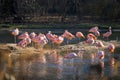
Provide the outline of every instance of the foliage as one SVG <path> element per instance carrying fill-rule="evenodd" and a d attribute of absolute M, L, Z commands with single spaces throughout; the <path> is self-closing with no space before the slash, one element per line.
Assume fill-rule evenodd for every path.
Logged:
<path fill-rule="evenodd" d="M 95 20 L 112 21 L 119 21 L 120 7 L 120 1 L 118 0 L 0 0 L 1 3 L 0 4 L 1 9 L 0 10 L 1 18 L 5 19 L 9 16 L 13 16 L 13 21 L 15 16 L 17 17 L 21 17 L 21 20 L 25 19 L 27 15 L 28 16 L 33 17 L 51 15 L 55 15 L 62 16 L 61 22 L 63 22 L 65 17 L 69 15 L 76 15 L 80 21 L 86 19 L 85 16 L 90 16 L 91 18 L 89 19 Z M 16 18 L 15 19 L 16 21 Z"/>

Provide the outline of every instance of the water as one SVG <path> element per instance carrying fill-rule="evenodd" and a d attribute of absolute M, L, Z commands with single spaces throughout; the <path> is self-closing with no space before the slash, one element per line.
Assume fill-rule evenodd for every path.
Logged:
<path fill-rule="evenodd" d="M 61 35 L 64 31 L 64 29 L 20 29 L 20 34 L 21 34 L 27 31 L 29 33 L 34 32 L 38 34 L 38 33 L 42 33 L 46 34 L 48 31 L 52 31 L 53 34 Z M 0 43 L 14 43 L 14 36 L 11 35 L 11 31 L 4 30 L 0 30 Z M 116 29 L 112 30 L 113 34 L 109 37 L 109 40 L 115 40 L 119 41 L 120 39 L 120 35 L 119 37 L 120 30 L 117 30 Z M 75 30 L 71 29 L 68 29 L 68 31 L 75 35 L 75 34 L 77 31 L 81 31 L 85 36 L 89 33 L 88 30 L 84 29 L 73 29 Z M 76 38 L 73 39 L 68 42 L 73 43 L 75 43 L 79 40 Z M 103 34 L 104 33 L 108 31 L 106 30 L 100 30 L 101 35 Z M 101 37 L 98 37 L 98 39 L 104 40 L 108 40 L 107 39 L 102 37 L 103 36 L 99 36 Z M 85 39 L 81 39 L 81 41 L 87 40 Z M 18 38 L 17 41 L 18 42 L 19 42 Z"/>
<path fill-rule="evenodd" d="M 0 80 L 120 80 L 120 75 L 119 77 L 120 71 L 120 56 L 118 53 L 120 52 L 117 52 L 117 54 L 109 56 L 106 55 L 105 59 L 102 61 L 95 63 L 97 64 L 92 64 L 91 61 L 92 61 L 90 57 L 85 57 L 88 56 L 85 52 L 85 56 L 83 58 L 79 57 L 72 59 L 64 59 L 63 57 L 59 57 L 58 63 L 56 63 L 54 58 L 50 55 L 41 55 L 33 56 L 26 58 L 23 57 L 24 54 L 20 54 L 14 55 L 9 56 L 10 53 L 5 51 L 5 52 L 0 51 Z M 14 41 L 14 39 L 10 32 L 6 31 L 0 31 L 0 43 L 13 43 Z M 113 31 L 113 35 L 108 39 L 113 40 L 118 40 L 118 42 L 120 38 L 119 35 L 119 31 Z M 32 30 L 27 29 L 25 30 L 21 30 L 21 33 L 26 31 L 30 32 L 28 33 L 35 31 L 33 32 L 40 33 L 38 32 L 47 33 L 48 30 Z M 59 35 L 65 31 L 61 29 L 57 30 L 53 30 L 53 28 L 51 31 L 56 34 L 60 34 Z M 86 30 L 74 30 L 74 31 L 70 29 L 69 31 L 75 34 L 75 32 L 80 31 L 85 33 L 85 35 L 87 34 Z M 75 39 L 70 41 L 70 43 L 75 42 L 76 42 L 77 38 Z M 105 31 L 101 31 L 101 33 L 107 32 Z M 101 37 L 98 38 L 101 39 L 106 40 Z M 111 65 L 111 63 L 114 63 L 114 65 Z M 83 38 L 82 40 L 84 40 Z"/>
<path fill-rule="evenodd" d="M 22 54 L 17 56 L 16 55 L 8 56 L 1 57 L 0 65 L 1 64 L 2 64 L 0 68 L 0 76 L 4 76 L 4 78 L 1 77 L 1 80 L 89 80 L 87 79 L 92 80 L 118 80 L 120 79 L 119 75 L 120 71 L 120 64 L 119 60 L 113 58 L 115 57 L 111 55 L 111 56 L 108 57 L 108 56 L 102 61 L 95 63 L 91 63 L 91 59 L 89 58 L 83 58 L 83 59 L 79 57 L 71 59 L 65 59 L 61 57 L 59 58 L 59 62 L 62 62 L 60 63 L 56 63 L 52 62 L 54 61 L 52 57 L 50 61 L 50 55 L 36 55 L 39 57 L 32 57 L 32 58 L 28 60 L 29 59 L 23 59 Z M 116 63 L 113 65 L 111 65 L 111 61 L 112 62 Z M 8 60 L 5 60 L 5 58 L 7 59 L 8 57 Z M 11 61 L 12 59 L 12 63 Z"/>

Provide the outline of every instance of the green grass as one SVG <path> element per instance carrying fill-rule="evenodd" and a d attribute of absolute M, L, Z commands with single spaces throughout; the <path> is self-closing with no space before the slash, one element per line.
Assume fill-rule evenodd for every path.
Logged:
<path fill-rule="evenodd" d="M 18 28 L 27 29 L 25 28 L 34 29 L 42 29 L 40 28 L 45 29 L 88 29 L 92 27 L 97 26 L 101 29 L 108 29 L 109 25 L 110 26 L 114 29 L 120 29 L 120 24 L 116 23 L 86 23 L 72 24 L 66 24 L 62 23 L 64 24 L 0 24 L 0 28 L 6 28 L 13 29 L 17 27 Z"/>

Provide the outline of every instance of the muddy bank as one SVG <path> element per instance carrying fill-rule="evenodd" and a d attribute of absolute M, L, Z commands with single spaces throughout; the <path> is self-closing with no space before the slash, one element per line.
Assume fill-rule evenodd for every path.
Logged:
<path fill-rule="evenodd" d="M 101 48 L 97 48 L 96 46 L 92 44 L 93 45 L 89 44 L 85 44 L 84 42 L 81 42 L 77 44 L 72 44 L 60 46 L 55 46 L 55 47 L 51 49 L 50 46 L 51 45 L 46 45 L 43 49 L 41 48 L 36 49 L 36 48 L 28 46 L 29 47 L 22 48 L 15 45 L 17 44 L 0 44 L 0 53 L 7 53 L 16 55 L 19 54 L 28 54 L 26 55 L 30 54 L 29 55 L 35 54 L 39 54 L 44 55 L 42 54 L 51 53 L 55 48 L 55 50 L 60 52 L 64 52 L 65 53 L 63 54 L 67 54 L 65 52 L 68 52 L 66 51 L 71 52 L 72 51 L 76 52 L 80 50 L 83 50 L 88 53 L 92 53 L 97 51 L 98 49 L 101 50 L 105 50 L 105 52 L 108 48 L 108 45 L 111 43 L 115 45 L 116 49 L 115 50 L 116 53 L 119 49 L 120 47 L 120 42 L 115 41 L 111 41 L 105 42 L 107 41 L 102 41 L 105 46 Z"/>

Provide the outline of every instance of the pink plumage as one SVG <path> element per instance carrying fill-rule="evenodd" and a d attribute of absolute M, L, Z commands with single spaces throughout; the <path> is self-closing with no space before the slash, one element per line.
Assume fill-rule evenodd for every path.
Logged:
<path fill-rule="evenodd" d="M 17 36 L 19 33 L 19 29 L 17 28 L 12 31 L 12 35 Z"/>
<path fill-rule="evenodd" d="M 85 37 L 82 32 L 76 32 L 76 37 L 81 38 L 85 38 Z"/>

